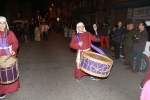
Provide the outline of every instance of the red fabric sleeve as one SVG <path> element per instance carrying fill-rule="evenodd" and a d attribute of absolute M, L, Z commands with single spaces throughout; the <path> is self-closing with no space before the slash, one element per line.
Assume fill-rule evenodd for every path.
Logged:
<path fill-rule="evenodd" d="M 88 32 L 90 39 L 91 40 L 94 42 L 99 42 L 99 39 L 98 39 L 90 33 Z"/>
<path fill-rule="evenodd" d="M 78 42 L 75 35 L 72 37 L 72 39 L 70 45 L 71 48 L 78 50 L 79 48 Z"/>
<path fill-rule="evenodd" d="M 8 42 L 11 46 L 12 44 L 12 50 L 17 54 L 18 45 L 18 41 L 15 35 L 12 31 L 9 30 L 9 32 L 8 30 L 9 34 L 7 38 L 7 44 Z"/>

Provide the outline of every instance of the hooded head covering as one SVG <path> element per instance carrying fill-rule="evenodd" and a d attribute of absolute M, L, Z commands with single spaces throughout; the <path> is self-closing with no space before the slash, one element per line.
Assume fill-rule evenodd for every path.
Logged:
<path fill-rule="evenodd" d="M 79 26 L 83 26 L 85 25 L 81 22 L 80 22 L 76 25 L 77 35 L 79 33 L 78 28 Z M 83 32 L 79 32 L 81 33 L 86 32 L 85 27 L 84 28 Z"/>
<path fill-rule="evenodd" d="M 6 18 L 2 16 L 0 16 L 0 22 L 6 22 L 6 26 L 9 31 L 9 29 L 8 24 Z"/>

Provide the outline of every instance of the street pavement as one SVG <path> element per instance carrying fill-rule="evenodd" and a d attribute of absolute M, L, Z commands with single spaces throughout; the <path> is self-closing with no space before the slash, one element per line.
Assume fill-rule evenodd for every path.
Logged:
<path fill-rule="evenodd" d="M 52 33 L 49 33 L 49 40 L 47 41 L 35 42 L 30 42 L 26 43 L 22 46 L 21 47 L 18 56 L 18 61 L 20 80 L 20 84 L 21 86 L 18 92 L 7 94 L 7 96 L 3 99 L 6 100 L 140 100 L 140 96 L 141 90 L 139 87 L 139 85 L 141 81 L 145 74 L 146 73 L 131 73 L 130 71 L 126 71 L 121 58 L 117 60 L 114 60 L 114 63 L 110 74 L 108 78 L 99 80 L 100 81 L 95 81 L 91 80 L 88 76 L 83 77 L 81 82 L 77 82 L 77 81 L 74 77 L 74 68 L 76 53 L 71 50 L 69 46 L 70 40 L 70 39 L 65 38 L 61 35 L 54 32 L 50 32 Z M 107 49 L 109 48 L 103 48 L 104 51 L 107 55 L 108 56 L 113 59 L 111 56 L 115 54 Z"/>

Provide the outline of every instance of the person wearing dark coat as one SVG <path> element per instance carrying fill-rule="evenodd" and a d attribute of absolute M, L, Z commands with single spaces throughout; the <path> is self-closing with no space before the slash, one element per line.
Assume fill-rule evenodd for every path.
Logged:
<path fill-rule="evenodd" d="M 35 26 L 33 21 L 29 26 L 29 34 L 31 41 L 34 41 L 34 34 Z"/>
<path fill-rule="evenodd" d="M 110 50 L 113 51 L 114 51 L 114 34 L 112 29 L 109 34 L 109 42 Z M 117 28 L 117 26 L 113 27 L 116 28 Z"/>
<path fill-rule="evenodd" d="M 145 22 L 141 22 L 139 25 L 139 31 L 136 35 L 135 34 L 133 38 L 134 40 L 133 48 L 130 58 L 130 65 L 125 69 L 128 70 L 132 70 L 130 71 L 134 73 L 139 72 L 139 69 L 141 65 L 142 56 L 144 49 L 145 51 L 146 42 L 148 38 L 148 33 L 145 28 L 146 28 L 146 23 Z M 133 69 L 134 65 L 133 67 L 134 63 L 134 59 L 136 56 L 136 64 L 135 69 Z"/>
<path fill-rule="evenodd" d="M 122 27 L 122 22 L 118 22 L 118 27 L 113 29 L 114 37 L 114 47 L 115 55 L 111 57 L 115 57 L 115 59 L 119 59 L 120 55 L 120 47 L 122 39 L 122 37 L 124 30 Z"/>
<path fill-rule="evenodd" d="M 131 23 L 126 26 L 128 27 L 127 30 L 128 30 L 126 34 L 124 34 L 124 39 L 123 43 L 124 47 L 125 58 L 126 60 L 125 65 L 129 65 L 130 59 L 130 57 L 132 50 L 134 42 L 132 38 L 136 33 L 136 28 L 135 30 L 134 25 L 135 24 Z"/>

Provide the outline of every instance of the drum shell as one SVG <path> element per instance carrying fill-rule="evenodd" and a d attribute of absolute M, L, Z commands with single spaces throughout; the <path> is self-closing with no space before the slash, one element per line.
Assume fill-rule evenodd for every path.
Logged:
<path fill-rule="evenodd" d="M 89 74 L 94 76 L 103 78 L 108 77 L 108 76 L 110 73 L 110 72 L 113 62 L 109 57 L 101 55 L 101 54 L 96 53 L 88 51 L 83 51 L 83 53 L 80 64 L 80 69 L 85 72 Z M 96 58 L 91 57 L 90 54 L 95 55 L 93 56 L 98 56 L 99 59 L 100 57 L 104 59 L 105 59 L 105 61 L 101 60 L 100 60 Z"/>

